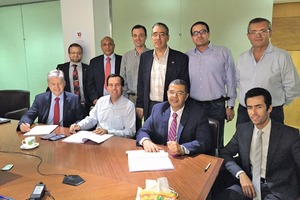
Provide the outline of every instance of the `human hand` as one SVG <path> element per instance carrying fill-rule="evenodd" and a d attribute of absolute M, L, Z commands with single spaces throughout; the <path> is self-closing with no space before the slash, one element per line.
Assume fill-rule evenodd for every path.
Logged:
<path fill-rule="evenodd" d="M 143 113 L 143 108 L 136 108 L 136 113 L 139 119 L 142 119 L 144 114 Z"/>
<path fill-rule="evenodd" d="M 142 144 L 145 151 L 148 152 L 160 152 L 158 151 L 162 150 L 162 148 L 153 143 L 151 140 L 147 139 L 145 140 L 144 140 Z"/>
<path fill-rule="evenodd" d="M 32 129 L 30 129 L 30 124 L 26 123 L 22 123 L 20 126 L 20 127 L 21 132 L 25 132 L 23 133 L 28 132 Z"/>
<path fill-rule="evenodd" d="M 82 128 L 80 126 L 76 124 L 72 124 L 69 129 L 69 132 L 73 134 L 73 133 L 77 133 L 75 132 L 78 131 Z"/>
<path fill-rule="evenodd" d="M 244 195 L 247 196 L 247 197 L 252 199 L 252 198 L 256 197 L 257 194 L 256 193 L 254 186 L 252 182 L 249 178 L 245 172 L 243 172 L 239 175 L 240 181 L 240 182 Z"/>
<path fill-rule="evenodd" d="M 97 127 L 93 132 L 97 134 L 103 135 L 104 134 L 108 134 L 108 131 L 105 129 Z"/>
<path fill-rule="evenodd" d="M 171 155 L 184 155 L 184 153 L 181 147 L 181 145 L 180 145 L 175 141 L 168 141 L 167 144 L 168 150 Z"/>
<path fill-rule="evenodd" d="M 228 122 L 232 121 L 235 115 L 234 110 L 230 108 L 226 108 L 226 122 Z"/>

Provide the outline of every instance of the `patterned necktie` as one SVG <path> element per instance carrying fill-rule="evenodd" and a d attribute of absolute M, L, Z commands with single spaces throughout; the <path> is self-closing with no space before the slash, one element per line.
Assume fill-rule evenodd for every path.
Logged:
<path fill-rule="evenodd" d="M 261 171 L 262 153 L 262 136 L 263 132 L 259 130 L 254 136 L 255 146 L 254 157 L 252 169 L 252 180 L 257 196 L 252 200 L 261 200 Z"/>
<path fill-rule="evenodd" d="M 73 64 L 72 66 L 74 67 L 73 72 L 73 79 L 74 93 L 78 95 L 80 98 L 80 89 L 78 76 L 77 65 Z"/>
<path fill-rule="evenodd" d="M 111 58 L 109 57 L 107 57 L 106 60 L 106 65 L 105 74 L 105 78 L 104 83 L 105 89 L 107 89 L 107 85 L 106 82 L 107 84 L 107 79 L 111 72 L 111 63 L 110 62 Z"/>
<path fill-rule="evenodd" d="M 59 103 L 60 98 L 56 97 L 58 98 L 55 98 L 54 113 L 54 117 L 53 124 L 55 125 L 59 125 L 60 118 L 60 114 Z"/>
<path fill-rule="evenodd" d="M 177 113 L 174 112 L 172 115 L 172 119 L 173 118 L 171 123 L 168 135 L 168 141 L 175 141 L 177 136 L 176 137 L 177 123 L 177 115 L 178 117 Z"/>

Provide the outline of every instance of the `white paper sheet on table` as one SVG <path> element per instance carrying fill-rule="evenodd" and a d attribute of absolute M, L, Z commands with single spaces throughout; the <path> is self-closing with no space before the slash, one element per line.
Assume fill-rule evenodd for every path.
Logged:
<path fill-rule="evenodd" d="M 24 134 L 24 136 L 29 136 L 44 135 L 51 133 L 58 125 L 38 125 L 34 127 L 30 130 L 30 131 Z"/>
<path fill-rule="evenodd" d="M 61 141 L 64 141 L 62 142 L 77 143 L 84 143 L 88 140 L 89 140 L 93 141 L 97 143 L 101 143 L 105 141 L 114 135 L 110 134 L 107 134 L 101 135 L 94 133 L 91 131 L 80 131 L 68 137 Z"/>
<path fill-rule="evenodd" d="M 143 150 L 129 150 L 125 152 L 128 156 L 128 160 L 129 172 L 145 171 L 162 170 L 170 170 L 174 169 L 174 167 L 169 157 L 168 153 L 162 150 L 163 151 L 155 152 L 146 152 Z"/>

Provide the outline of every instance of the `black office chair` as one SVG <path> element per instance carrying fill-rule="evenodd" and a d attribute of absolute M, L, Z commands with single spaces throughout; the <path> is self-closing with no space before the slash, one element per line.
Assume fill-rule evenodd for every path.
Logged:
<path fill-rule="evenodd" d="M 26 113 L 30 106 L 30 93 L 29 91 L 21 90 L 0 90 L 0 117 L 8 118 L 18 120 L 20 119 L 22 115 Z"/>
<path fill-rule="evenodd" d="M 211 134 L 212 144 L 212 147 L 210 153 L 210 155 L 214 156 L 218 156 L 219 154 L 218 149 L 219 151 L 218 147 L 219 139 L 219 123 L 216 119 L 208 117 L 210 118 L 208 118 L 210 130 Z"/>

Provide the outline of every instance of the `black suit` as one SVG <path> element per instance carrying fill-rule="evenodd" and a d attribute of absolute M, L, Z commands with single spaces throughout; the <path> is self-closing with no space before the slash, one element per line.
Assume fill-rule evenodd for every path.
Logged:
<path fill-rule="evenodd" d="M 136 107 L 144 109 L 144 121 L 149 117 L 150 89 L 151 72 L 153 61 L 153 49 L 142 54 L 140 60 L 138 76 L 137 95 L 137 100 Z M 166 74 L 165 78 L 164 93 L 163 101 L 167 101 L 167 93 L 168 87 L 171 82 L 176 79 L 180 79 L 184 80 L 187 84 L 189 89 L 190 84 L 188 68 L 188 56 L 178 51 L 173 50 L 169 47 L 169 53 L 168 57 Z"/>
<path fill-rule="evenodd" d="M 88 72 L 88 65 L 83 63 L 81 63 L 82 65 L 82 79 L 83 81 L 82 86 L 83 84 L 84 97 L 86 102 L 85 106 L 87 111 L 89 110 L 90 106 L 92 106 L 92 104 L 89 98 L 88 91 L 88 85 L 87 80 Z M 65 62 L 67 63 L 57 65 L 57 69 L 61 70 L 64 74 L 64 76 L 66 83 L 64 90 L 70 92 L 71 92 L 71 84 L 74 84 L 70 82 L 69 71 L 70 66 L 70 62 Z"/>
<path fill-rule="evenodd" d="M 89 97 L 91 101 L 93 101 L 103 96 L 103 92 L 105 80 L 104 60 L 104 55 L 100 55 L 90 60 L 90 62 L 88 72 L 88 83 Z M 122 56 L 115 54 L 115 74 L 120 74 L 120 68 Z"/>
<path fill-rule="evenodd" d="M 22 116 L 20 120 L 18 125 L 17 130 L 20 130 L 19 126 L 23 123 L 33 124 L 36 118 L 38 117 L 38 123 L 48 124 L 47 123 L 47 122 L 50 110 L 52 93 L 50 91 L 43 93 L 36 96 L 34 101 L 32 105 L 26 114 Z M 64 92 L 63 114 L 63 126 L 68 128 L 71 124 L 75 123 L 80 120 L 83 119 L 83 112 L 82 107 L 80 103 L 79 97 L 76 95 L 68 92 Z"/>
<path fill-rule="evenodd" d="M 271 123 L 271 129 L 267 156 L 266 173 L 266 180 L 271 192 L 283 200 L 294 200 L 300 197 L 300 181 L 296 174 L 300 172 L 300 139 L 299 130 L 276 122 L 272 120 Z M 225 167 L 234 177 L 238 171 L 243 170 L 251 180 L 252 178 L 250 159 L 250 149 L 254 126 L 252 122 L 249 122 L 238 125 L 237 130 L 231 141 L 227 144 L 225 148 L 221 150 L 220 156 L 224 158 Z M 237 165 L 233 158 L 238 152 L 241 164 Z"/>

